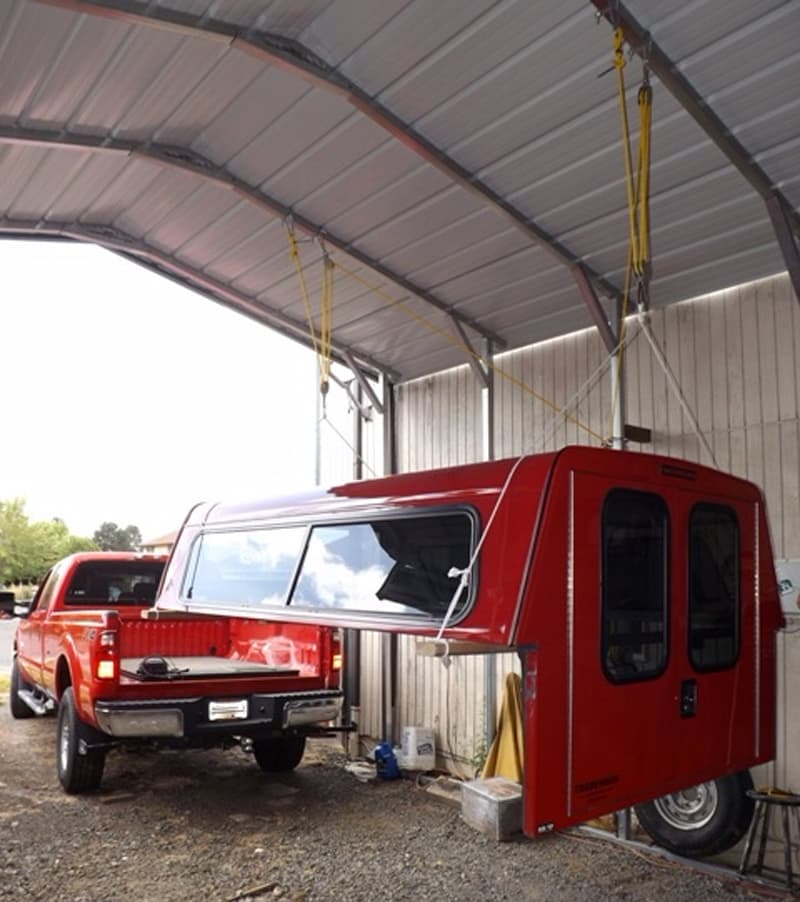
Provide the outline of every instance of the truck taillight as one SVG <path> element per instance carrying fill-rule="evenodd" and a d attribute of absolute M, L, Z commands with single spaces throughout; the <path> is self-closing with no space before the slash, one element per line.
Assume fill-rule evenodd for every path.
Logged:
<path fill-rule="evenodd" d="M 331 666 L 334 671 L 340 671 L 342 666 L 342 656 L 340 652 L 332 654 L 332 659 Z"/>
<path fill-rule="evenodd" d="M 98 679 L 114 679 L 116 674 L 116 662 L 112 659 L 103 659 L 98 662 L 96 675 Z"/>
<path fill-rule="evenodd" d="M 113 630 L 106 630 L 101 632 L 98 638 L 98 654 L 96 662 L 95 673 L 97 679 L 102 680 L 112 680 L 116 679 L 117 673 L 117 633 Z"/>

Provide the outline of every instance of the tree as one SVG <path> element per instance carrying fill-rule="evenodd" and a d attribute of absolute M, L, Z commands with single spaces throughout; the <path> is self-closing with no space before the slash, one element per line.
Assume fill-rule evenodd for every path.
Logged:
<path fill-rule="evenodd" d="M 94 543 L 102 550 L 107 551 L 111 550 L 120 551 L 136 551 L 141 548 L 142 538 L 140 531 L 135 525 L 129 525 L 123 529 L 113 522 L 106 521 L 96 530 L 93 536 Z"/>
<path fill-rule="evenodd" d="M 24 510 L 25 501 L 22 497 L 0 502 L 0 583 L 38 582 L 55 562 L 74 551 L 97 549 L 91 539 L 71 535 L 64 521 L 58 518 L 48 521 L 30 522 Z"/>

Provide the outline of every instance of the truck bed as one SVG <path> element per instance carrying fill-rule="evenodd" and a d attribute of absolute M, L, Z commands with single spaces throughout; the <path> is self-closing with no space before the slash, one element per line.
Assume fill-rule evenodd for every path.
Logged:
<path fill-rule="evenodd" d="M 120 661 L 122 675 L 130 679 L 148 681 L 160 679 L 192 679 L 210 677 L 258 676 L 271 674 L 285 676 L 299 674 L 299 670 L 289 667 L 275 666 L 253 661 L 232 659 L 213 655 L 203 656 L 165 656 L 161 659 L 166 663 L 166 675 L 142 672 L 140 668 L 146 659 L 139 657 L 125 657 Z"/>

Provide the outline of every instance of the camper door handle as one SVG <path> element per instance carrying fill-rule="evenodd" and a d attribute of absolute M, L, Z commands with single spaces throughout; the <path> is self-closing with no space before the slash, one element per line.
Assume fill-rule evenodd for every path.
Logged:
<path fill-rule="evenodd" d="M 697 683 L 696 679 L 688 679 L 681 682 L 680 703 L 680 717 L 686 718 L 695 716 L 697 707 L 698 691 Z"/>

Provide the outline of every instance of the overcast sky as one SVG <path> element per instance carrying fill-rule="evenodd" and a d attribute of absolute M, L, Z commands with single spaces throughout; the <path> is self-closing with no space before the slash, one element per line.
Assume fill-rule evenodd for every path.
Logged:
<path fill-rule="evenodd" d="M 195 501 L 265 496 L 311 486 L 314 480 L 315 364 L 312 352 L 243 317 L 99 248 L 65 243 L 0 241 L 0 268 L 3 284 L 0 311 L 0 376 L 2 383 L 2 446 L 0 450 L 0 500 L 23 496 L 30 520 L 62 518 L 74 534 L 90 536 L 103 521 L 137 525 L 146 540 L 176 528 Z"/>

